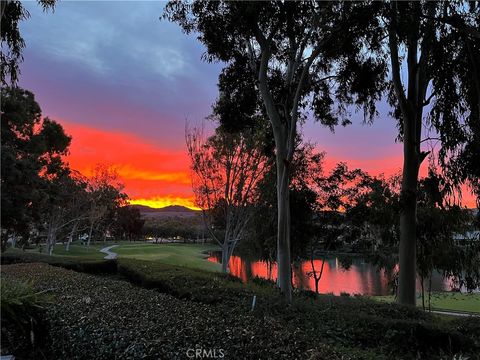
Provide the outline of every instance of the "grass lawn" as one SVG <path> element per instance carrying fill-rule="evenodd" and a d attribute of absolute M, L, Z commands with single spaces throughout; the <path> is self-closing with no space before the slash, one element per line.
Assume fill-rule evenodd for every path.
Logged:
<path fill-rule="evenodd" d="M 105 254 L 101 253 L 99 250 L 106 246 L 104 244 L 100 244 L 90 245 L 89 249 L 85 246 L 80 244 L 70 244 L 70 250 L 66 251 L 63 244 L 56 244 L 53 251 L 53 256 L 72 257 L 79 257 L 83 259 L 99 260 L 104 258 Z M 33 253 L 40 253 L 40 248 L 34 248 L 36 249 L 26 250 L 26 252 Z M 8 249 L 9 252 L 16 251 L 22 251 L 17 249 Z"/>
<path fill-rule="evenodd" d="M 157 261 L 165 264 L 197 269 L 212 271 L 219 271 L 221 268 L 219 264 L 207 261 L 205 252 L 218 249 L 217 245 L 209 244 L 147 244 L 145 243 L 135 244 L 124 243 L 111 250 L 117 253 L 120 259 L 132 259 L 152 261 Z"/>
<path fill-rule="evenodd" d="M 480 293 L 467 294 L 452 292 L 435 292 L 437 293 L 432 293 L 431 302 L 432 309 L 437 310 L 444 310 L 476 313 L 480 314 Z M 384 302 L 394 302 L 394 296 L 377 296 L 371 298 Z M 422 301 L 421 297 L 417 297 L 417 306 L 422 307 Z M 425 298 L 425 304 L 428 308 L 428 296 L 426 293 Z"/>
<path fill-rule="evenodd" d="M 118 254 L 119 259 L 132 259 L 158 262 L 163 264 L 179 266 L 210 271 L 220 271 L 221 267 L 219 264 L 207 261 L 207 256 L 205 252 L 218 249 L 218 246 L 211 244 L 181 244 L 177 243 L 159 244 L 155 244 L 140 242 L 134 243 L 126 241 L 112 242 L 92 244 L 89 248 L 80 244 L 71 244 L 69 252 L 67 252 L 62 244 L 56 244 L 52 255 L 67 258 L 75 258 L 83 260 L 102 260 L 106 255 L 100 252 L 102 248 L 113 245 L 119 245 L 110 250 Z M 6 253 L 24 253 L 19 249 L 13 249 L 9 248 Z M 40 253 L 40 248 L 26 250 L 27 253 Z"/>

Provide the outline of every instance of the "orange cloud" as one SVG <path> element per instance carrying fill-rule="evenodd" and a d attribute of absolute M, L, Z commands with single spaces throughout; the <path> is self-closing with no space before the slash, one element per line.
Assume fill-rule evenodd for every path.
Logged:
<path fill-rule="evenodd" d="M 127 133 L 103 130 L 67 121 L 60 121 L 68 134 L 72 135 L 72 142 L 67 160 L 73 168 L 87 176 L 91 175 L 96 164 L 101 163 L 114 167 L 125 185 L 125 191 L 131 199 L 131 204 L 142 204 L 154 207 L 161 207 L 176 204 L 194 208 L 193 194 L 191 188 L 189 161 L 186 150 L 182 149 L 177 150 L 164 148 L 159 144 L 150 143 L 139 137 Z"/>
<path fill-rule="evenodd" d="M 66 132 L 72 136 L 72 142 L 67 160 L 73 168 L 87 176 L 91 175 L 96 164 L 101 163 L 115 167 L 125 186 L 125 192 L 129 195 L 132 204 L 141 204 L 153 207 L 162 207 L 170 205 L 181 205 L 191 208 L 195 208 L 190 176 L 190 164 L 186 150 L 182 147 L 171 149 L 163 147 L 161 143 L 152 143 L 128 133 L 104 130 L 67 121 L 61 120 Z M 374 175 L 382 173 L 386 176 L 392 175 L 402 170 L 402 156 L 400 152 L 397 156 L 379 156 L 373 159 L 353 158 L 341 158 L 326 148 L 325 170 L 328 171 L 341 161 L 346 162 L 350 168 L 360 168 Z M 475 197 L 465 190 L 463 200 L 464 205 L 475 208 Z M 420 171 L 421 176 L 426 175 L 427 166 L 423 165 Z"/>

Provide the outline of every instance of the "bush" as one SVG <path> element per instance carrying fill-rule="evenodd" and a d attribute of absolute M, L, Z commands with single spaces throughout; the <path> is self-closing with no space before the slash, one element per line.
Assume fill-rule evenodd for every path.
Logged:
<path fill-rule="evenodd" d="M 371 349 L 378 354 L 378 349 L 388 357 L 401 355 L 401 359 L 416 358 L 420 353 L 423 358 L 434 358 L 445 353 L 450 354 L 464 351 L 473 352 L 479 348 L 474 339 L 467 331 L 459 331 L 459 326 L 439 325 L 433 316 L 415 308 L 394 304 L 378 303 L 363 297 L 321 295 L 303 291 L 297 292 L 292 304 L 287 306 L 283 298 L 272 282 L 254 278 L 249 284 L 239 284 L 227 275 L 183 268 L 144 261 L 120 259 L 118 267 L 119 273 L 140 286 L 155 289 L 177 297 L 215 306 L 222 316 L 240 316 L 250 309 L 253 294 L 257 296 L 256 306 L 253 314 L 258 318 L 276 318 L 284 324 L 286 330 L 293 333 L 299 329 L 309 329 L 309 335 L 318 342 L 327 343 L 331 346 L 341 346 L 348 349 L 354 348 Z"/>
<path fill-rule="evenodd" d="M 1 254 L 1 263 L 4 264 L 28 263 L 41 262 L 51 265 L 73 270 L 75 271 L 96 274 L 115 274 L 117 271 L 117 267 L 116 260 L 99 260 L 83 259 L 80 257 L 68 257 L 50 256 L 45 254 L 16 251 L 9 253 L 9 252 Z"/>
<path fill-rule="evenodd" d="M 259 318 L 246 311 L 226 317 L 216 307 L 186 300 L 180 300 L 171 296 L 133 286 L 127 282 L 83 274 L 41 264 L 16 264 L 1 269 L 9 276 L 24 279 L 33 279 L 39 289 L 54 288 L 57 301 L 44 315 L 51 341 L 45 344 L 44 353 L 53 359 L 185 359 L 187 349 L 199 347 L 206 349 L 224 349 L 226 359 L 238 359 L 307 358 L 309 352 L 320 354 L 318 358 L 341 359 L 339 355 L 326 344 L 309 344 L 304 333 L 298 329 L 294 334 L 287 331 L 282 322 L 272 318 Z"/>
<path fill-rule="evenodd" d="M 150 289 L 154 289 L 174 296 L 181 299 L 187 299 L 207 304 L 217 304 L 221 303 L 226 304 L 230 303 L 238 306 L 243 300 L 250 301 L 254 294 L 260 294 L 265 292 L 264 287 L 253 284 L 249 286 L 245 286 L 239 279 L 228 274 L 196 270 L 146 261 L 134 260 L 125 260 L 121 259 L 118 263 L 118 273 L 137 285 Z"/>
<path fill-rule="evenodd" d="M 226 274 L 196 270 L 153 262 L 121 258 L 118 262 L 118 274 L 135 284 L 148 289 L 154 289 L 182 300 L 184 305 L 192 306 L 203 311 L 213 312 L 215 319 L 241 319 L 248 315 L 262 322 L 271 319 L 278 328 L 279 338 L 291 334 L 292 340 L 301 346 L 308 346 L 317 349 L 309 353 L 312 359 L 317 357 L 318 346 L 340 349 L 345 358 L 391 358 L 412 359 L 419 358 L 443 359 L 445 354 L 451 355 L 457 353 L 470 354 L 470 360 L 480 349 L 478 319 L 470 320 L 441 321 L 429 314 L 412 307 L 376 302 L 361 296 L 347 296 L 319 295 L 312 292 L 297 291 L 292 304 L 288 305 L 272 282 L 256 279 L 246 284 Z M 130 301 L 123 292 L 120 298 L 114 290 L 107 290 L 112 292 L 103 305 L 104 311 L 116 311 L 123 314 Z M 84 296 L 98 293 L 93 285 L 102 280 L 104 289 L 111 289 L 112 285 L 106 280 L 99 279 L 84 287 Z M 100 342 L 108 341 L 102 338 L 110 333 L 101 326 L 97 330 L 92 322 L 89 332 L 101 335 Z M 255 311 L 250 312 L 253 295 L 257 296 Z M 87 336 L 79 326 L 76 336 Z M 62 289 L 65 282 L 61 279 L 54 279 Z M 86 270 L 85 265 L 75 265 L 75 269 Z M 139 289 L 132 292 L 131 297 L 138 296 Z M 103 320 L 102 315 L 98 313 L 97 318 Z M 63 267 L 70 265 L 62 262 Z M 31 264 L 36 268 L 40 264 Z M 293 351 L 298 348 L 289 348 Z"/>
<path fill-rule="evenodd" d="M 1 284 L 1 321 L 2 325 L 1 334 L 1 344 L 2 354 L 16 353 L 22 356 L 29 357 L 34 354 L 35 343 L 39 343 L 43 342 L 45 334 L 41 320 L 45 307 L 52 301 L 51 297 L 44 291 L 35 291 L 29 283 L 3 278 Z"/>

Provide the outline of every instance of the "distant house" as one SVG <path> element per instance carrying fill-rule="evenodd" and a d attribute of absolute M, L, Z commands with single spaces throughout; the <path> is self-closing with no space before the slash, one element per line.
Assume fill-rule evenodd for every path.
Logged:
<path fill-rule="evenodd" d="M 464 233 L 457 233 L 453 235 L 453 240 L 459 244 L 461 244 L 466 242 L 475 241 L 480 241 L 480 230 L 475 230 L 471 231 L 468 231 Z"/>
<path fill-rule="evenodd" d="M 84 233 L 80 235 L 79 234 L 78 238 L 81 242 L 82 240 L 82 242 L 87 240 L 89 236 L 88 233 Z"/>

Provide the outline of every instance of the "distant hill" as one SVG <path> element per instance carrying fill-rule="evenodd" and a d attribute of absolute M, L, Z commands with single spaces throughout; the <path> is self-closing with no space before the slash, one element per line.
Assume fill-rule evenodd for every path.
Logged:
<path fill-rule="evenodd" d="M 193 216 L 199 213 L 199 211 L 190 209 L 186 207 L 178 205 L 174 205 L 168 206 L 161 208 L 153 208 L 148 206 L 142 205 L 130 205 L 133 207 L 139 209 L 140 213 L 145 217 L 155 218 L 174 217 L 188 217 Z"/>

